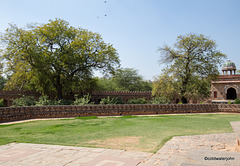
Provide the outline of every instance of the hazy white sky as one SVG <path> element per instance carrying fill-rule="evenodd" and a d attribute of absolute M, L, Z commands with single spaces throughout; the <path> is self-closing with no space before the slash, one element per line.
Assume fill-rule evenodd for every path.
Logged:
<path fill-rule="evenodd" d="M 112 44 L 118 51 L 122 67 L 135 68 L 144 78 L 153 80 L 153 76 L 159 75 L 164 66 L 160 66 L 158 62 L 160 55 L 157 49 L 165 44 L 171 45 L 175 42 L 178 35 L 184 35 L 190 33 L 200 33 L 205 35 L 216 41 L 219 50 L 228 55 L 228 59 L 234 61 L 238 69 L 240 69 L 240 53 L 239 49 L 240 45 L 240 0 L 105 0 L 89 0 L 0 0 L 0 32 L 2 32 L 8 27 L 8 23 L 13 23 L 20 27 L 22 27 L 29 23 L 37 22 L 40 23 L 47 23 L 49 19 L 61 18 L 69 22 L 72 26 L 85 28 L 101 34 L 105 42 Z"/>

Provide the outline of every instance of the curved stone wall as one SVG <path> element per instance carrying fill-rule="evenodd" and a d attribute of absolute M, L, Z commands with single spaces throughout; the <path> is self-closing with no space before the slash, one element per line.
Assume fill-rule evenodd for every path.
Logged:
<path fill-rule="evenodd" d="M 141 115 L 164 114 L 169 114 L 192 113 L 202 113 L 225 112 L 233 112 L 240 113 L 240 105 L 230 104 L 232 105 L 226 104 L 183 104 L 153 105 L 148 104 L 144 105 L 91 105 L 75 106 L 71 105 L 67 106 L 42 106 L 20 107 L 0 107 L 0 122 L 8 122 L 12 121 L 29 119 L 40 118 L 59 118 L 83 116 L 108 116 L 131 115 Z"/>

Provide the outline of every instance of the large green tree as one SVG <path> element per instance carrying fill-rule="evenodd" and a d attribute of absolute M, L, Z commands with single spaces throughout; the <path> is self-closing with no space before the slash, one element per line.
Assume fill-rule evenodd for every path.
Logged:
<path fill-rule="evenodd" d="M 119 59 L 116 51 L 111 44 L 105 43 L 98 33 L 94 33 L 85 29 L 72 27 L 69 23 L 61 19 L 57 19 L 53 20 L 49 20 L 49 23 L 43 24 L 34 24 L 30 25 L 25 28 L 19 28 L 15 25 L 11 25 L 2 36 L 1 40 L 3 44 L 3 49 L 2 54 L 7 64 L 7 70 L 12 75 L 7 85 L 12 88 L 18 86 L 20 87 L 25 85 L 33 87 L 45 93 L 53 89 L 57 94 L 57 98 L 63 98 L 63 92 L 72 91 L 74 87 L 81 85 L 79 82 L 83 83 L 91 78 L 93 71 L 97 69 L 103 72 L 113 72 L 119 65 Z"/>
<path fill-rule="evenodd" d="M 167 74 L 163 74 L 160 76 L 156 77 L 153 83 L 153 87 L 152 94 L 154 96 L 159 96 L 164 97 L 172 101 L 176 98 L 179 97 L 179 92 L 176 90 L 178 89 L 177 87 L 178 85 L 173 76 L 171 76 Z"/>
<path fill-rule="evenodd" d="M 113 81 L 117 84 L 118 90 L 135 91 L 151 91 L 152 89 L 151 82 L 147 81 L 144 80 L 142 76 L 138 74 L 137 70 L 136 70 L 132 68 L 125 68 L 121 69 L 118 69 L 115 73 L 113 77 Z"/>
<path fill-rule="evenodd" d="M 99 78 L 97 82 L 98 88 L 98 90 L 105 91 L 151 91 L 152 89 L 152 83 L 149 81 L 144 80 L 142 76 L 136 70 L 132 68 L 123 68 L 116 70 L 114 74 L 109 77 L 107 77 Z"/>
<path fill-rule="evenodd" d="M 196 98 L 206 96 L 209 94 L 210 80 L 218 75 L 218 66 L 226 56 L 218 50 L 217 50 L 215 42 L 207 37 L 201 34 L 188 34 L 186 35 L 177 36 L 177 40 L 173 47 L 168 46 L 166 45 L 160 48 L 159 50 L 162 56 L 160 62 L 168 66 L 164 70 L 163 75 L 168 75 L 172 78 L 170 83 L 174 82 L 176 91 L 180 94 L 182 103 L 187 103 L 187 99 L 192 98 Z"/>

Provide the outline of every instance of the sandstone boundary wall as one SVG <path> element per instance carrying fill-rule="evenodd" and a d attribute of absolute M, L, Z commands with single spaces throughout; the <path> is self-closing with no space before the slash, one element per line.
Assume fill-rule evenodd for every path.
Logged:
<path fill-rule="evenodd" d="M 149 104 L 143 105 L 138 104 L 134 105 L 89 105 L 75 106 L 71 105 L 65 106 L 40 106 L 18 107 L 0 107 L 0 122 L 9 122 L 18 120 L 22 120 L 40 118 L 60 118 L 71 117 L 92 116 L 108 116 L 131 115 L 141 115 L 164 114 L 169 114 L 192 113 L 208 113 L 219 112 L 236 113 L 240 113 L 240 105 L 232 104 L 167 104 L 157 105 Z"/>

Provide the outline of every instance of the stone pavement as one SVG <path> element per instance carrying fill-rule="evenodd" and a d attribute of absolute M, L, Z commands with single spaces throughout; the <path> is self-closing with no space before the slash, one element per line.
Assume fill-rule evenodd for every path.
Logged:
<path fill-rule="evenodd" d="M 3 166 L 48 166 L 54 166 L 52 165 L 61 166 L 79 166 L 77 165 L 84 166 L 135 166 L 145 159 L 150 157 L 153 153 L 137 152 L 132 152 L 121 150 L 117 150 L 97 148 L 72 147 L 68 146 L 50 145 L 37 144 L 15 143 L 11 143 L 11 144 L 0 146 L 0 165 Z"/>
<path fill-rule="evenodd" d="M 223 134 L 197 135 L 195 136 L 182 136 L 174 137 L 169 141 L 155 154 L 140 164 L 140 166 L 146 166 L 150 165 L 155 166 L 197 166 L 206 166 L 210 165 L 217 166 L 215 165 L 224 166 L 228 165 L 231 166 L 240 166 L 240 150 L 237 146 L 236 135 L 233 133 L 225 133 Z"/>
<path fill-rule="evenodd" d="M 54 145 L 19 143 L 13 143 L 0 146 L 0 166 L 50 166 L 54 165 L 59 166 L 113 166 L 207 166 L 211 165 L 228 166 L 240 166 L 240 146 L 237 146 L 237 133 L 225 133 L 223 134 L 197 135 L 195 136 L 180 136 L 174 137 L 169 141 L 155 154 L 143 152 L 135 152 L 131 151 L 96 148 L 75 147 Z M 232 123 L 234 128 L 238 127 L 238 123 Z"/>

